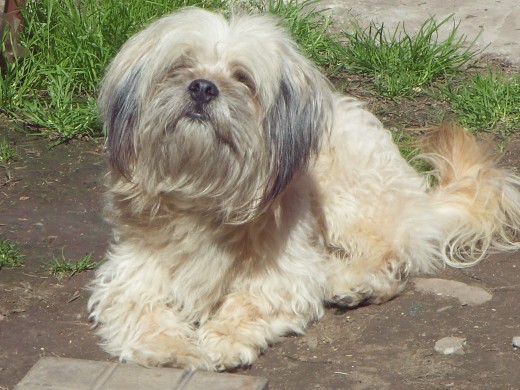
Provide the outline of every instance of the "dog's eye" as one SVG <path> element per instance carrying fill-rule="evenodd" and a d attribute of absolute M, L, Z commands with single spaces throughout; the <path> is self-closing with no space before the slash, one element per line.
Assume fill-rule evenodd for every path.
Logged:
<path fill-rule="evenodd" d="M 250 75 L 243 71 L 239 70 L 235 72 L 234 71 L 233 77 L 234 79 L 243 84 L 253 93 L 254 93 L 256 89 L 255 84 L 253 80 L 250 76 Z"/>
<path fill-rule="evenodd" d="M 180 73 L 193 66 L 193 60 L 187 55 L 182 55 L 174 62 L 169 66 L 167 73 L 170 77 L 174 76 L 178 76 Z"/>

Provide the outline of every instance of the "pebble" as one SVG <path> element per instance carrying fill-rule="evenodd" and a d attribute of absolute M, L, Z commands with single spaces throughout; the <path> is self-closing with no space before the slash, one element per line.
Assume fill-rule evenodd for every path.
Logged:
<path fill-rule="evenodd" d="M 480 305 L 487 302 L 492 299 L 492 295 L 481 287 L 473 286 L 457 281 L 434 278 L 415 278 L 414 283 L 415 289 L 420 292 L 432 293 L 438 296 L 443 296 L 457 298 L 463 306 L 467 305 L 474 306 Z"/>
<path fill-rule="evenodd" d="M 446 337 L 439 340 L 435 343 L 434 350 L 435 352 L 440 353 L 444 355 L 450 355 L 454 354 L 461 355 L 465 354 L 464 347 L 466 344 L 466 338 L 454 337 Z"/>
<path fill-rule="evenodd" d="M 512 341 L 512 345 L 515 347 L 516 347 L 520 348 L 520 336 L 515 336 L 517 337 L 513 337 Z"/>

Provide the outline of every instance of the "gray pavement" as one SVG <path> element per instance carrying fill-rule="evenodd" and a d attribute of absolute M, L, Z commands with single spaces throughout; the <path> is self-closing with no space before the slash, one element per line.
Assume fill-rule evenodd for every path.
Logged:
<path fill-rule="evenodd" d="M 39 360 L 17 386 L 15 390 L 135 390 L 224 390 L 267 390 L 267 379 L 241 375 L 222 374 L 166 368 L 146 368 L 131 364 L 124 364 L 64 358 L 44 357 Z"/>

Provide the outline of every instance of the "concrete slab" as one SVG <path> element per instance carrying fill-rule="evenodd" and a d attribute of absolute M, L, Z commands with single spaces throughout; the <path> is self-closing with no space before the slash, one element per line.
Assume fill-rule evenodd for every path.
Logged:
<path fill-rule="evenodd" d="M 367 26 L 372 21 L 379 24 L 383 23 L 392 31 L 399 25 L 404 25 L 408 33 L 414 33 L 431 16 L 440 21 L 452 14 L 455 23 L 460 22 L 458 33 L 468 36 L 467 44 L 476 39 L 476 49 L 485 49 L 484 54 L 497 55 L 504 57 L 516 64 L 520 64 L 520 2 L 516 0 L 457 0 L 435 1 L 413 0 L 322 0 L 314 6 L 325 10 L 334 16 L 337 28 L 347 28 L 353 17 L 363 26 Z M 445 38 L 453 26 L 453 23 L 447 23 L 439 32 L 439 39 Z"/>
<path fill-rule="evenodd" d="M 63 358 L 43 357 L 37 362 L 15 388 L 15 390 L 120 390 L 205 390 L 209 389 L 220 390 L 267 390 L 269 381 L 263 378 L 240 375 L 199 372 L 167 368 L 146 368 L 136 365 Z"/>

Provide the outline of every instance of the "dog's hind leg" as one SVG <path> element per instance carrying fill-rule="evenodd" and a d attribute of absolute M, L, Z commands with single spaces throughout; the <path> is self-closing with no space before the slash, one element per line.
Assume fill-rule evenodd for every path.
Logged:
<path fill-rule="evenodd" d="M 364 304 L 375 303 L 377 304 L 385 302 L 397 295 L 403 290 L 406 284 L 408 274 L 408 270 L 406 266 L 390 253 L 388 255 L 377 258 L 372 257 L 370 263 L 361 259 L 350 259 L 346 261 L 344 259 L 332 258 L 328 268 L 328 291 L 326 302 L 342 308 L 354 307 Z"/>
<path fill-rule="evenodd" d="M 321 179 L 321 200 L 325 233 L 331 257 L 328 267 L 329 283 L 328 300 L 341 306 L 355 306 L 361 303 L 380 303 L 391 298 L 402 290 L 408 274 L 429 273 L 446 264 L 457 267 L 466 267 L 476 264 L 489 253 L 498 250 L 515 250 L 519 247 L 516 239 L 520 225 L 520 178 L 507 170 L 498 167 L 489 147 L 478 142 L 460 127 L 444 125 L 426 137 L 425 150 L 430 153 L 426 156 L 436 172 L 435 185 L 428 185 L 427 180 L 411 170 L 390 145 L 360 157 L 340 140 L 333 145 L 345 146 L 343 150 L 330 152 L 333 158 L 322 158 L 322 174 L 328 181 Z M 374 139 L 366 145 L 374 148 L 378 145 Z M 346 142 L 353 134 L 345 133 Z"/>

